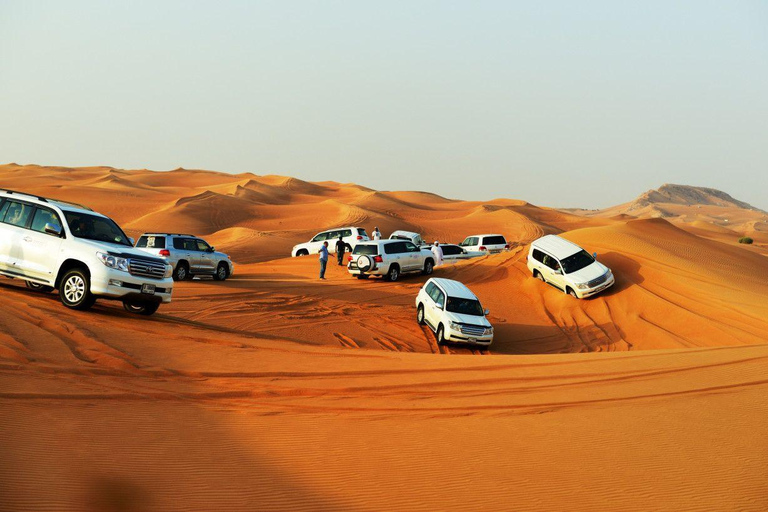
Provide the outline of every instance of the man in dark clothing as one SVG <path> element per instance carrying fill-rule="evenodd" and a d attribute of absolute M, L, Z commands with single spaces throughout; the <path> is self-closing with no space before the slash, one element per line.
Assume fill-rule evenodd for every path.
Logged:
<path fill-rule="evenodd" d="M 337 260 L 339 266 L 344 265 L 343 260 L 344 260 L 344 256 L 346 249 L 346 245 L 343 240 L 343 236 L 340 235 L 338 240 L 335 245 Z"/>

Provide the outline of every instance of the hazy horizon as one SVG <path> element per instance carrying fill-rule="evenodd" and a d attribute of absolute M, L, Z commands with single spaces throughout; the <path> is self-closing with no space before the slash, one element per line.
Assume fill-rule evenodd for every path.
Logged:
<path fill-rule="evenodd" d="M 474 3 L 422 2 L 385 5 L 361 2 L 258 2 L 191 3 L 11 2 L 0 4 L 0 117 L 0 161 L 74 167 L 96 165 L 164 170 L 180 167 L 235 173 L 280 174 L 311 181 L 352 182 L 380 190 L 423 190 L 459 199 L 480 200 L 507 197 L 553 207 L 603 208 L 628 201 L 668 182 L 715 188 L 762 209 L 767 209 L 768 131 L 768 5 L 755 1 L 722 4 L 713 2 L 553 3 L 538 5 L 492 1 Z"/>

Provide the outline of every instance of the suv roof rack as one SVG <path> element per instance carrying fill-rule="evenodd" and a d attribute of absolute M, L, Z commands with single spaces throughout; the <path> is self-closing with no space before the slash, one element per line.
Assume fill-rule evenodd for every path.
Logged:
<path fill-rule="evenodd" d="M 0 191 L 5 192 L 11 195 L 23 195 L 29 197 L 31 197 L 46 203 L 53 202 L 74 206 L 85 210 L 92 211 L 92 209 L 82 204 L 76 203 L 69 201 L 51 198 L 48 198 L 34 194 L 12 190 L 8 189 L 0 188 Z"/>

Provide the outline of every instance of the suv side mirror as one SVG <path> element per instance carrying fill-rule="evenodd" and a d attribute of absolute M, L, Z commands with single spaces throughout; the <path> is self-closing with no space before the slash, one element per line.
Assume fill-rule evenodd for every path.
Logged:
<path fill-rule="evenodd" d="M 211 246 L 209 246 L 207 252 L 211 253 L 215 252 L 215 247 Z"/>
<path fill-rule="evenodd" d="M 436 306 L 439 309 L 443 309 L 444 305 L 442 303 L 438 302 L 437 301 Z"/>
<path fill-rule="evenodd" d="M 62 233 L 62 228 L 59 224 L 53 223 L 46 223 L 44 227 L 44 231 L 45 233 L 60 237 Z"/>
<path fill-rule="evenodd" d="M 135 245 L 135 239 L 131 237 L 129 237 L 128 240 L 132 246 Z"/>
<path fill-rule="evenodd" d="M 593 252 L 592 255 L 594 259 L 597 259 L 597 252 Z"/>
<path fill-rule="evenodd" d="M 485 309 L 483 314 L 486 316 L 490 314 L 490 310 L 489 309 Z"/>
<path fill-rule="evenodd" d="M 555 268 L 554 273 L 558 275 L 563 275 L 563 273 L 562 269 L 556 269 Z"/>

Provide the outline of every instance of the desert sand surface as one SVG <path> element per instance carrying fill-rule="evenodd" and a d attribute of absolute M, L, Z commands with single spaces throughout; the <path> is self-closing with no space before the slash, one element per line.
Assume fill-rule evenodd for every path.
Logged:
<path fill-rule="evenodd" d="M 758 241 L 760 224 L 752 248 L 730 241 L 730 229 L 712 221 L 711 208 L 729 208 L 734 220 L 761 215 L 747 205 L 703 205 L 701 218 L 621 212 L 566 212 L 509 199 L 475 202 L 446 199 L 424 192 L 377 192 L 358 185 L 304 182 L 292 178 L 182 170 L 166 172 L 0 165 L 0 186 L 83 203 L 116 219 L 133 237 L 144 231 L 192 231 L 234 256 L 237 274 L 225 282 L 198 280 L 176 283 L 173 302 L 148 319 L 129 315 L 119 304 L 100 301 L 90 313 L 65 310 L 54 294 L 32 293 L 16 280 L 0 280 L 0 510 L 702 510 L 767 510 L 768 397 L 768 261 Z M 494 346 L 484 353 L 459 346 L 437 347 L 432 333 L 416 325 L 413 299 L 426 277 L 407 276 L 397 283 L 351 280 L 344 269 L 330 264 L 327 282 L 317 281 L 315 258 L 286 258 L 290 247 L 324 229 L 343 225 L 418 230 L 430 238 L 456 242 L 473 233 L 501 232 L 513 243 L 509 252 L 437 268 L 434 275 L 463 281 L 480 297 L 496 329 Z M 592 251 L 617 275 L 616 286 L 591 300 L 577 301 L 531 278 L 524 263 L 530 241 L 545 233 L 558 233 Z"/>

